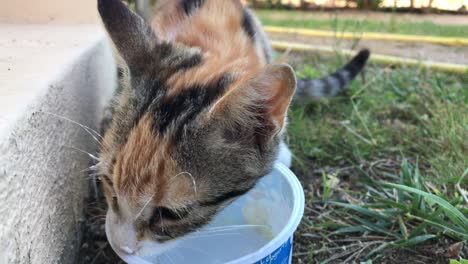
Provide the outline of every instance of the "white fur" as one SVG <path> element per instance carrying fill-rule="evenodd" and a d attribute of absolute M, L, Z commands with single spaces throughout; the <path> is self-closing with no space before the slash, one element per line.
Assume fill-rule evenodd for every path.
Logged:
<path fill-rule="evenodd" d="M 292 163 L 292 153 L 288 147 L 284 142 L 285 141 L 281 141 L 277 157 L 277 161 L 281 162 L 289 168 L 291 167 Z"/>

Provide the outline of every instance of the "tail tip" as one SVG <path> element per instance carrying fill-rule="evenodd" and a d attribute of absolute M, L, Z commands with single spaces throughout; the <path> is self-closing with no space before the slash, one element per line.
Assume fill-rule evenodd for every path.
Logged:
<path fill-rule="evenodd" d="M 363 49 L 358 52 L 359 53 L 355 56 L 355 60 L 358 64 L 362 65 L 366 64 L 369 58 L 371 53 L 369 49 Z"/>

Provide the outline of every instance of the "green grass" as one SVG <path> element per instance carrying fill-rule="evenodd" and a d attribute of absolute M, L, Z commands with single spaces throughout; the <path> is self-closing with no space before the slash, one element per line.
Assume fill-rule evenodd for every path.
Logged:
<path fill-rule="evenodd" d="M 450 260 L 450 264 L 468 264 L 468 260 L 463 259 L 459 261 L 455 260 Z"/>
<path fill-rule="evenodd" d="M 468 166 L 468 144 L 466 140 L 468 136 L 468 76 L 461 76 L 432 72 L 427 72 L 412 68 L 384 69 L 376 67 L 368 67 L 366 75 L 368 80 L 364 84 L 360 81 L 354 82 L 345 95 L 313 102 L 305 106 L 293 106 L 290 113 L 289 139 L 297 156 L 298 167 L 310 159 L 320 166 L 332 165 L 341 160 L 350 160 L 357 161 L 399 156 L 412 157 L 420 156 L 423 166 L 430 165 L 427 169 L 429 176 L 439 178 L 443 183 L 456 182 Z M 346 60 L 340 57 L 335 63 L 315 67 L 305 66 L 298 69 L 298 76 L 316 77 L 330 72 Z M 468 182 L 467 177 L 463 183 Z"/>
<path fill-rule="evenodd" d="M 465 191 L 468 186 L 468 76 L 453 75 L 422 70 L 415 68 L 401 68 L 393 69 L 370 66 L 367 70 L 365 83 L 356 80 L 347 92 L 340 96 L 309 103 L 304 106 L 293 106 L 290 111 L 290 121 L 287 140 L 295 154 L 295 170 L 298 175 L 311 175 L 311 169 L 323 170 L 316 178 L 322 181 L 322 186 L 308 186 L 315 191 L 308 204 L 314 213 L 306 214 L 305 225 L 312 233 L 319 233 L 326 237 L 322 247 L 343 249 L 333 241 L 348 236 L 357 237 L 353 244 L 356 250 L 348 248 L 349 252 L 342 260 L 359 253 L 360 260 L 382 258 L 381 252 L 389 248 L 406 248 L 421 244 L 434 242 L 441 238 L 457 241 L 468 240 L 468 205 Z M 312 78 L 324 75 L 343 63 L 345 58 L 338 56 L 336 60 L 326 65 L 320 57 L 295 65 L 299 76 Z M 342 172 L 350 168 L 357 180 L 347 184 Z M 331 254 L 320 260 L 333 260 L 337 255 Z M 313 57 L 310 55 L 302 55 L 298 57 Z M 315 252 L 311 247 L 311 256 Z"/>
<path fill-rule="evenodd" d="M 342 32 L 342 31 L 363 32 L 378 32 L 400 34 L 451 37 L 468 37 L 468 26 L 443 25 L 436 24 L 430 21 L 413 22 L 403 21 L 396 17 L 392 17 L 387 21 L 377 21 L 362 19 L 345 19 L 335 16 L 331 16 L 325 19 L 318 19 L 313 17 L 313 14 L 299 11 L 257 10 L 256 13 L 260 18 L 264 25 L 313 29 L 322 30 L 326 30 Z"/>

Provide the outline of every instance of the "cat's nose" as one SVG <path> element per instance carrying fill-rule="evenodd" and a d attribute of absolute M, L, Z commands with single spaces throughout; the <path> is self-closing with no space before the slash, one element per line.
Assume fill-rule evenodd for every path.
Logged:
<path fill-rule="evenodd" d="M 123 253 L 130 255 L 133 255 L 135 252 L 136 251 L 131 248 L 127 246 L 121 246 L 120 249 Z"/>

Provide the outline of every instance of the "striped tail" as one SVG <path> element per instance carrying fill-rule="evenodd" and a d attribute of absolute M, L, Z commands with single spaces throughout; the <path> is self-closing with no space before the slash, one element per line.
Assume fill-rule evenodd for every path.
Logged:
<path fill-rule="evenodd" d="M 346 88 L 346 87 L 363 69 L 370 55 L 370 50 L 364 49 L 359 52 L 349 63 L 334 73 L 321 79 L 308 79 L 298 78 L 297 83 L 297 90 L 295 95 L 294 102 L 303 103 L 310 101 L 310 99 L 318 99 L 324 97 L 334 96 Z"/>

